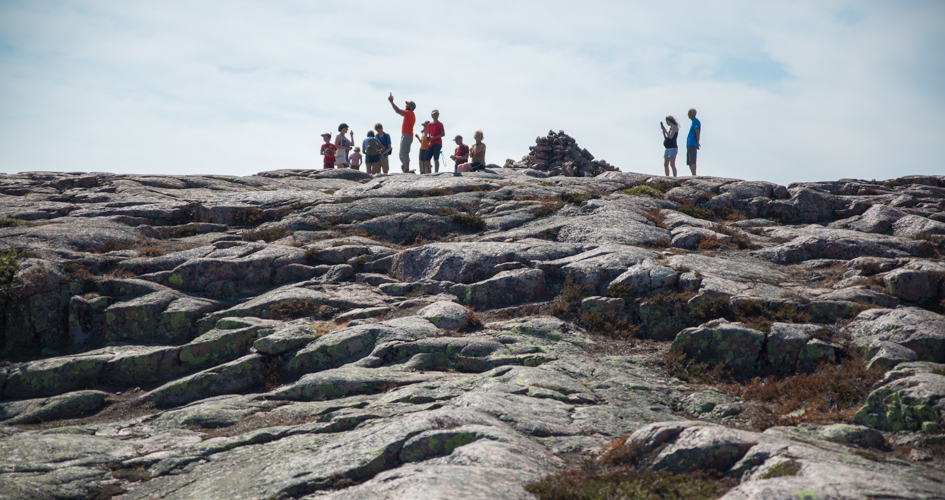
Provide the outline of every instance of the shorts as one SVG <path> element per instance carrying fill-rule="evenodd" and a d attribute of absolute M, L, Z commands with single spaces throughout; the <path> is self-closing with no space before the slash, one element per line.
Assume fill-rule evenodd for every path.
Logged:
<path fill-rule="evenodd" d="M 427 149 L 420 149 L 419 154 L 419 161 L 424 162 L 422 161 L 426 161 Z"/>
<path fill-rule="evenodd" d="M 697 163 L 696 158 L 697 160 L 697 147 L 687 146 L 687 165 L 693 165 Z"/>
<path fill-rule="evenodd" d="M 380 162 L 383 173 L 388 173 L 389 167 L 389 156 L 385 154 L 386 155 L 381 155 Z"/>
<path fill-rule="evenodd" d="M 378 163 L 380 162 L 381 155 L 366 155 L 365 162 L 369 164 Z"/>
<path fill-rule="evenodd" d="M 428 161 L 438 158 L 439 155 L 442 149 L 442 144 L 431 144 L 426 151 L 426 156 L 425 160 Z"/>
<path fill-rule="evenodd" d="M 326 169 L 334 169 L 335 160 L 334 157 L 326 157 L 324 160 L 323 165 L 324 163 L 323 168 Z"/>
<path fill-rule="evenodd" d="M 664 154 L 664 158 L 674 158 L 676 157 L 678 152 L 678 148 L 666 148 Z"/>
<path fill-rule="evenodd" d="M 473 162 L 475 163 L 471 163 L 471 170 L 474 171 L 480 171 L 485 169 L 486 167 L 485 165 L 479 162 Z"/>
<path fill-rule="evenodd" d="M 403 134 L 401 139 L 400 146 L 400 150 L 399 157 L 402 163 L 409 163 L 409 156 L 412 140 L 412 136 L 408 134 Z"/>

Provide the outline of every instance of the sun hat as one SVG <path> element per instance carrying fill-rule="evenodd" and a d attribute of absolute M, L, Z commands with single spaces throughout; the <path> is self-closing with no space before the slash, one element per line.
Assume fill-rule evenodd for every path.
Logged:
<path fill-rule="evenodd" d="M 324 133 L 320 135 L 323 137 L 329 137 L 330 139 L 331 135 L 330 133 Z"/>
<path fill-rule="evenodd" d="M 422 121 L 422 125 L 426 125 L 432 123 L 428 120 L 423 122 Z"/>

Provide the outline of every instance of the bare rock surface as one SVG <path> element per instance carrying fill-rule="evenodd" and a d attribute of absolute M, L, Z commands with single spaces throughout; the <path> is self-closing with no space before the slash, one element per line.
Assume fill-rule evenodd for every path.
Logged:
<path fill-rule="evenodd" d="M 945 176 L 909 176 L 884 182 L 847 179 L 786 185 L 708 177 L 672 178 L 617 171 L 562 132 L 550 132 L 520 161 L 470 174 L 372 176 L 358 171 L 277 170 L 246 177 L 27 172 L 0 176 L 0 405 L 0 498 L 430 498 L 536 498 L 523 487 L 620 447 L 645 458 L 638 466 L 673 472 L 709 471 L 735 480 L 723 498 L 945 498 L 945 459 L 940 452 L 945 414 Z M 771 375 L 766 383 L 856 361 L 884 374 L 855 408 L 824 416 L 798 411 L 761 433 L 751 423 L 758 409 L 724 385 L 698 378 L 722 369 L 732 385 Z"/>

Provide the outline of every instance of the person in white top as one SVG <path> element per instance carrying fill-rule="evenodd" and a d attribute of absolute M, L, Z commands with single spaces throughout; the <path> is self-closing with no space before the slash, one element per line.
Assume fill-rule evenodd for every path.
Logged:
<path fill-rule="evenodd" d="M 351 140 L 349 141 L 346 137 L 346 133 L 348 133 L 348 125 L 345 123 L 341 123 L 338 128 L 339 133 L 334 140 L 334 144 L 337 149 L 336 154 L 336 160 L 335 164 L 336 168 L 348 168 L 349 163 L 348 158 L 349 151 L 352 149 L 353 141 L 353 132 L 350 132 Z"/>

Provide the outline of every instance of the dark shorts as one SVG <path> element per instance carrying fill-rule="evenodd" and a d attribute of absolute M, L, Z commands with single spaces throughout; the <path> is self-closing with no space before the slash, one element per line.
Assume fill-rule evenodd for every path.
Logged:
<path fill-rule="evenodd" d="M 697 163 L 696 158 L 697 160 L 697 147 L 687 146 L 687 165 L 692 165 Z"/>
<path fill-rule="evenodd" d="M 442 144 L 434 144 L 430 145 L 426 151 L 426 156 L 423 160 L 430 161 L 434 159 L 438 157 L 442 149 Z"/>
<path fill-rule="evenodd" d="M 379 155 L 366 155 L 365 163 L 379 163 L 381 155 L 377 154 Z"/>
<path fill-rule="evenodd" d="M 475 163 L 471 163 L 471 170 L 474 171 L 478 171 L 483 170 L 487 167 L 485 165 L 479 162 L 473 162 Z"/>

